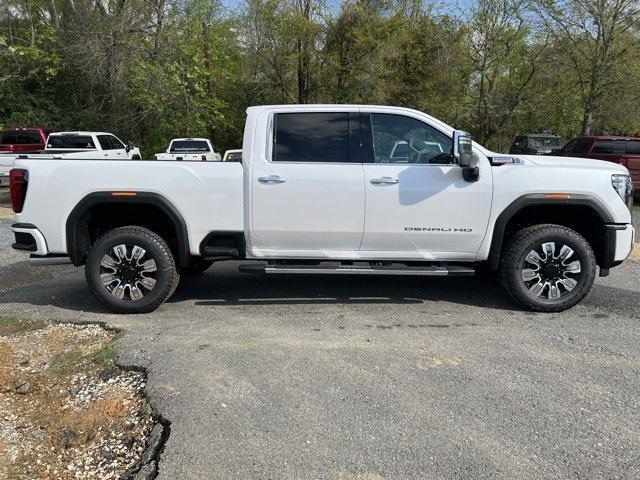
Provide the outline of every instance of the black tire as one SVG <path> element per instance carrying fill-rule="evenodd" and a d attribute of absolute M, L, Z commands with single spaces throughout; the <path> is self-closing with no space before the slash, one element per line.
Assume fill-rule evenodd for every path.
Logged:
<path fill-rule="evenodd" d="M 181 267 L 180 270 L 181 275 L 192 277 L 197 276 L 205 272 L 209 268 L 213 265 L 214 261 L 210 260 L 205 260 L 201 258 L 197 258 L 193 259 L 190 265 L 186 267 Z"/>
<path fill-rule="evenodd" d="M 89 287 L 98 300 L 108 308 L 118 313 L 148 313 L 154 311 L 174 293 L 179 281 L 179 276 L 171 250 L 163 238 L 148 229 L 135 226 L 128 226 L 111 230 L 99 238 L 92 246 L 85 265 L 85 274 Z M 138 259 L 129 259 L 128 256 L 134 257 L 133 250 L 134 245 L 139 247 L 145 251 Z M 115 247 L 125 245 L 125 259 L 117 255 Z M 109 285 L 104 284 L 101 275 L 113 275 L 114 279 Z M 103 262 L 107 256 L 116 261 L 113 266 L 105 267 Z M 123 285 L 121 299 L 114 293 L 119 285 Z M 148 291 L 145 286 L 149 281 L 149 276 L 155 281 Z M 135 290 L 143 295 L 140 299 L 133 298 Z M 146 267 L 148 260 L 155 262 Z M 140 265 L 143 259 L 145 265 Z"/>
<path fill-rule="evenodd" d="M 138 155 L 133 155 L 132 158 L 132 160 L 141 160 L 141 157 Z"/>
<path fill-rule="evenodd" d="M 563 226 L 551 224 L 541 224 L 525 228 L 512 236 L 508 241 L 503 251 L 498 272 L 501 285 L 518 304 L 530 310 L 545 312 L 558 312 L 573 307 L 585 297 L 591 288 L 595 279 L 596 263 L 594 252 L 588 242 L 574 230 Z M 565 260 L 559 261 L 556 256 L 560 257 L 559 251 L 554 249 L 554 254 L 546 254 L 543 250 L 544 243 L 553 243 L 555 248 L 558 244 L 569 247 L 573 251 Z M 526 259 L 531 251 L 542 252 L 545 256 L 537 266 Z M 572 271 L 577 267 L 570 267 L 567 262 L 573 264 L 579 260 L 579 272 Z M 577 283 L 571 288 L 572 281 L 568 282 L 570 289 L 563 284 L 568 277 Z M 552 284 L 556 287 L 555 294 L 560 294 L 560 298 L 552 298 Z M 536 279 L 525 280 L 524 276 L 538 275 Z M 538 295 L 532 291 L 539 289 L 543 285 Z"/>

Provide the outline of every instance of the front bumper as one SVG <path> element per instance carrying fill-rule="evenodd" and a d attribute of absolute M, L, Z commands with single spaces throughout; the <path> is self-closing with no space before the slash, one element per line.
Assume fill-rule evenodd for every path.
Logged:
<path fill-rule="evenodd" d="M 18 250 L 32 253 L 33 255 L 42 256 L 48 255 L 49 251 L 48 250 L 46 241 L 42 233 L 38 229 L 37 227 L 31 224 L 19 223 L 11 225 L 11 229 L 15 237 L 15 243 L 12 244 L 12 248 Z"/>
<path fill-rule="evenodd" d="M 631 253 L 635 239 L 635 228 L 630 224 L 607 224 L 605 227 L 605 245 L 603 257 L 600 264 L 601 269 L 607 269 L 621 264 Z"/>

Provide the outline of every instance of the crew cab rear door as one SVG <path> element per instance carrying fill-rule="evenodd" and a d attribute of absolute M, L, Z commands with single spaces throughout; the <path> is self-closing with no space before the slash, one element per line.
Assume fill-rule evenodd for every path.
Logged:
<path fill-rule="evenodd" d="M 381 258 L 406 258 L 454 260 L 473 260 L 484 238 L 491 210 L 493 182 L 491 168 L 486 157 L 480 159 L 480 176 L 476 182 L 465 181 L 460 167 L 453 163 L 451 152 L 452 138 L 419 118 L 403 114 L 380 113 L 363 111 L 363 153 L 366 206 L 364 233 L 360 250 Z M 403 157 L 392 153 L 401 141 L 409 147 Z"/>
<path fill-rule="evenodd" d="M 269 118 L 267 148 L 252 158 L 251 189 L 251 241 L 253 253 L 258 255 L 307 256 L 314 258 L 331 258 L 341 251 L 357 251 L 362 238 L 364 218 L 364 202 L 363 167 L 361 162 L 358 113 L 346 111 L 273 112 Z"/>

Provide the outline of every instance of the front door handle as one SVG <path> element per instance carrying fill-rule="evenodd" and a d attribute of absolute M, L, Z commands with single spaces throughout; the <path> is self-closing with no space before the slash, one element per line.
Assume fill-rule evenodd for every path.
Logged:
<path fill-rule="evenodd" d="M 390 185 L 397 184 L 399 180 L 389 177 L 382 177 L 380 178 L 375 178 L 370 180 L 370 183 L 374 185 Z"/>
<path fill-rule="evenodd" d="M 260 183 L 269 184 L 276 184 L 283 183 L 287 180 L 286 179 L 278 175 L 271 175 L 267 176 L 259 177 L 258 180 Z"/>

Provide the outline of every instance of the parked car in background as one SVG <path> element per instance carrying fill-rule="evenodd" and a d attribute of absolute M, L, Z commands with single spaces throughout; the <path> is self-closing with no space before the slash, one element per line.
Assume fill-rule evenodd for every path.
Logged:
<path fill-rule="evenodd" d="M 201 138 L 176 138 L 170 141 L 169 146 L 165 152 L 154 155 L 154 160 L 200 161 L 221 161 L 221 155 L 215 151 L 213 144 L 209 139 Z"/>
<path fill-rule="evenodd" d="M 139 148 L 133 146 L 131 142 L 126 145 L 113 134 L 105 132 L 56 132 L 50 134 L 47 140 L 46 147 L 43 153 L 46 155 L 52 155 L 56 158 L 79 158 L 94 159 L 98 158 L 121 159 L 130 159 L 137 160 L 141 159 L 141 154 Z"/>
<path fill-rule="evenodd" d="M 53 130 L 41 128 L 9 128 L 4 130 L 0 134 L 0 153 L 10 153 L 33 152 L 42 151 L 45 147 L 46 141 L 48 136 Z"/>
<path fill-rule="evenodd" d="M 236 149 L 232 150 L 229 150 L 225 151 L 222 162 L 223 161 L 228 162 L 242 162 L 242 150 L 240 149 Z"/>
<path fill-rule="evenodd" d="M 639 193 L 640 187 L 640 137 L 604 136 L 585 136 L 572 139 L 560 149 L 553 152 L 553 155 L 573 157 L 591 158 L 613 162 L 625 166 L 630 172 L 636 193 Z"/>
<path fill-rule="evenodd" d="M 548 154 L 564 145 L 565 140 L 558 136 L 550 134 L 523 134 L 517 136 L 514 141 L 509 150 L 509 154 L 524 154 L 537 155 Z"/>

